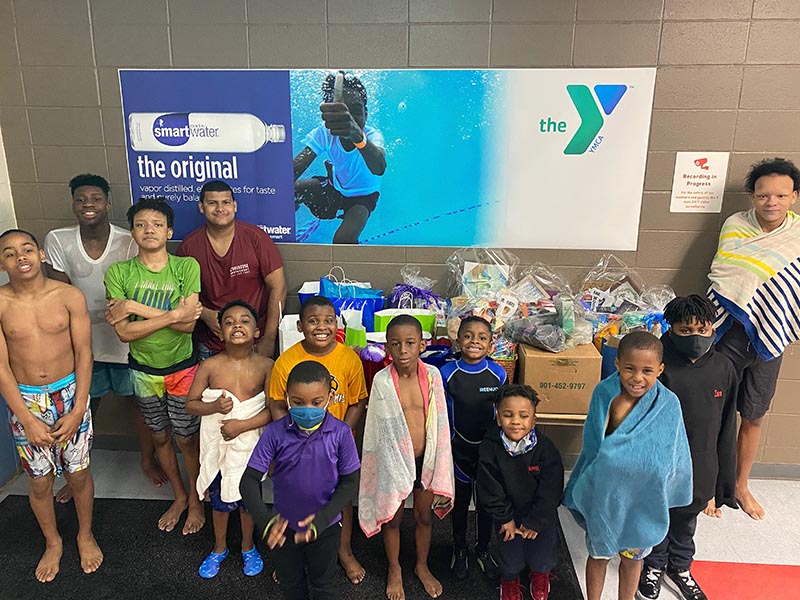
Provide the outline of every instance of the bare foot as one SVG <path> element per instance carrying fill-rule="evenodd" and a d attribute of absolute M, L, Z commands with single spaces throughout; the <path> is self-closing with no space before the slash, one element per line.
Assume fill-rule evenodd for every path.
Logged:
<path fill-rule="evenodd" d="M 68 503 L 73 497 L 73 493 L 71 488 L 69 484 L 65 484 L 55 495 L 55 501 L 59 503 L 64 504 Z"/>
<path fill-rule="evenodd" d="M 91 534 L 85 538 L 78 535 L 77 542 L 82 568 L 85 573 L 93 573 L 99 568 L 103 561 L 103 554 L 96 542 L 95 538 Z"/>
<path fill-rule="evenodd" d="M 193 501 L 188 504 L 189 506 L 187 518 L 183 528 L 183 535 L 193 534 L 199 531 L 204 525 L 206 520 L 204 507 L 200 502 Z"/>
<path fill-rule="evenodd" d="M 405 600 L 402 578 L 402 571 L 398 564 L 397 568 L 390 565 L 387 580 L 386 593 L 388 600 Z"/>
<path fill-rule="evenodd" d="M 353 554 L 351 549 L 349 552 L 344 552 L 340 550 L 338 555 L 340 563 L 345 571 L 347 578 L 354 584 L 359 584 L 364 578 L 365 574 L 365 570 Z"/>
<path fill-rule="evenodd" d="M 715 518 L 722 518 L 722 509 L 716 507 L 715 503 L 715 499 L 712 498 L 708 503 L 707 507 L 703 511 L 707 516 Z"/>
<path fill-rule="evenodd" d="M 36 568 L 35 575 L 38 581 L 45 583 L 53 581 L 59 571 L 60 562 L 63 548 L 60 538 L 58 542 L 51 545 L 47 545 L 45 551 Z"/>
<path fill-rule="evenodd" d="M 439 597 L 443 591 L 441 584 L 432 574 L 429 570 L 428 566 L 424 564 L 418 564 L 415 569 L 415 573 L 422 583 L 427 593 L 433 598 Z"/>
<path fill-rule="evenodd" d="M 154 487 L 159 488 L 168 481 L 166 474 L 158 464 L 154 462 L 143 462 L 141 467 L 144 474 Z"/>
<path fill-rule="evenodd" d="M 174 529 L 182 515 L 188 506 L 188 498 L 182 497 L 181 499 L 176 499 L 165 513 L 161 517 L 158 522 L 158 528 L 163 531 L 170 532 Z"/>
<path fill-rule="evenodd" d="M 741 488 L 737 485 L 736 492 L 736 498 L 743 510 L 754 520 L 762 520 L 765 516 L 765 511 L 755 499 L 747 487 Z"/>

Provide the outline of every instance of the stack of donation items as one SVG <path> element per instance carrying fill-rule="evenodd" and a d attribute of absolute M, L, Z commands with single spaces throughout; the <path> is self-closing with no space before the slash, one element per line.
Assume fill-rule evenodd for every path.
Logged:
<path fill-rule="evenodd" d="M 604 377 L 612 370 L 619 339 L 629 331 L 646 330 L 659 337 L 666 328 L 663 317 L 663 308 L 675 295 L 671 288 L 661 285 L 646 287 L 638 273 L 612 254 L 605 255 L 586 275 L 576 295 L 567 280 L 554 269 L 539 262 L 521 269 L 519 258 L 505 249 L 472 248 L 457 249 L 447 260 L 448 274 L 447 296 L 432 292 L 437 281 L 421 275 L 419 266 L 407 265 L 401 269 L 402 282 L 395 285 L 387 297 L 369 283 L 350 280 L 338 266 L 318 281 L 307 282 L 299 292 L 301 300 L 313 294 L 325 295 L 333 301 L 340 319 L 340 335 L 345 342 L 360 353 L 368 378 L 388 363 L 385 330 L 389 321 L 398 314 L 409 314 L 419 321 L 429 346 L 421 359 L 437 367 L 458 355 L 457 334 L 461 320 L 469 316 L 479 316 L 490 324 L 493 334 L 489 357 L 506 369 L 509 380 L 529 384 L 543 397 L 543 412 L 585 414 L 591 390 L 599 380 L 601 356 Z"/>

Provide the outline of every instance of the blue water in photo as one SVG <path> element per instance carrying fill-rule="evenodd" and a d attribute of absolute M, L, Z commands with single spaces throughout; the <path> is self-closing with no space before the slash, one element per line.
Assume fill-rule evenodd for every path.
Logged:
<path fill-rule="evenodd" d="M 351 72 L 360 78 L 367 92 L 367 124 L 380 130 L 384 136 L 387 168 L 383 178 L 379 201 L 360 237 L 361 244 L 460 246 L 478 244 L 490 234 L 486 231 L 487 217 L 497 199 L 482 196 L 484 180 L 489 172 L 489 160 L 497 154 L 491 146 L 492 134 L 500 121 L 499 102 L 502 72 L 461 70 L 370 70 Z M 307 134 L 321 124 L 319 106 L 322 101 L 321 84 L 330 71 L 320 70 L 290 71 L 293 156 L 302 151 Z M 330 243 L 341 219 L 318 221 L 304 205 L 296 213 L 297 240 L 309 243 Z M 319 156 L 301 178 L 326 174 L 323 160 Z"/>

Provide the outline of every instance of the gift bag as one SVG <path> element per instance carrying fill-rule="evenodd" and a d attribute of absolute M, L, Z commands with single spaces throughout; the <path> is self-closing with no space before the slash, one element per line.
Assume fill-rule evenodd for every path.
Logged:
<path fill-rule="evenodd" d="M 346 277 L 341 267 L 333 267 L 326 277 L 320 278 L 320 286 L 319 291 L 320 295 L 330 298 L 377 298 L 382 297 L 383 293 L 381 290 L 373 290 L 370 284 L 351 280 Z M 337 269 L 341 271 L 342 275 L 340 279 L 336 277 L 334 273 Z"/>
<path fill-rule="evenodd" d="M 395 317 L 399 315 L 407 315 L 412 316 L 420 322 L 423 332 L 429 332 L 432 336 L 435 332 L 436 322 L 436 313 L 432 310 L 408 308 L 396 308 L 380 310 L 374 313 L 374 325 L 375 331 L 381 332 L 385 332 L 390 321 Z"/>
<path fill-rule="evenodd" d="M 304 339 L 303 333 L 299 332 L 297 326 L 299 319 L 299 315 L 295 314 L 285 314 L 280 321 L 278 332 L 279 342 L 279 353 L 281 354 L 288 348 Z"/>
<path fill-rule="evenodd" d="M 367 331 L 373 331 L 374 312 L 383 309 L 385 300 L 382 291 L 372 289 L 370 283 L 353 281 L 346 278 L 340 267 L 334 267 L 328 275 L 320 279 L 320 295 L 328 298 L 333 304 L 338 314 L 347 309 L 362 310 L 362 323 Z M 338 268 L 341 272 L 341 279 L 337 278 L 335 272 Z"/>
<path fill-rule="evenodd" d="M 326 294 L 321 293 L 321 280 L 305 281 L 298 291 L 298 297 L 301 303 L 312 296 L 321 295 L 325 296 Z M 350 285 L 367 289 L 371 289 L 371 283 L 367 282 L 360 282 L 349 280 L 345 277 L 343 268 L 337 266 L 333 266 L 325 278 L 333 282 L 345 281 Z M 336 297 L 342 297 L 337 292 Z"/>
<path fill-rule="evenodd" d="M 363 316 L 363 309 L 342 309 L 341 314 L 345 324 L 345 339 L 344 343 L 348 346 L 361 349 L 367 347 L 366 330 L 362 322 Z"/>

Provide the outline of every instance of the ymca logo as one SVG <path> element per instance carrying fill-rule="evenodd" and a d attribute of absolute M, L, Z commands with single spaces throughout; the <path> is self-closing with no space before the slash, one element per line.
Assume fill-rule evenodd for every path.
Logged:
<path fill-rule="evenodd" d="M 580 155 L 588 152 L 593 153 L 603 141 L 603 136 L 599 135 L 605 121 L 600 109 L 608 116 L 612 114 L 629 87 L 623 84 L 598 84 L 593 87 L 594 95 L 588 86 L 580 84 L 566 85 L 567 92 L 581 119 L 580 125 L 563 151 L 564 155 Z M 566 133 L 567 125 L 566 121 L 555 121 L 549 117 L 540 120 L 539 127 L 541 133 Z"/>

